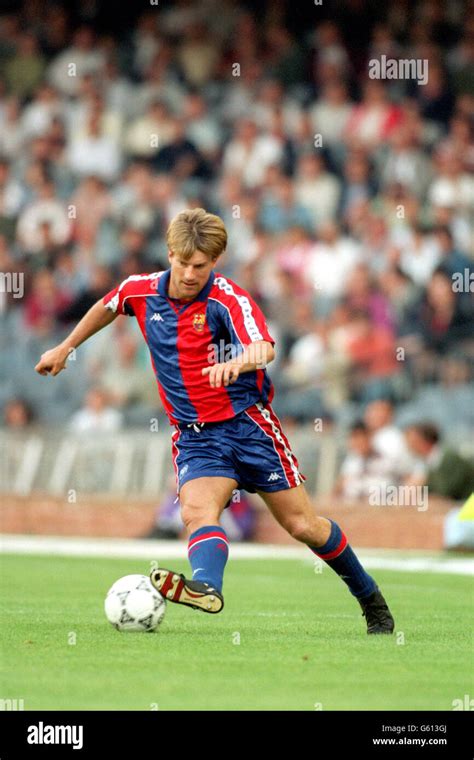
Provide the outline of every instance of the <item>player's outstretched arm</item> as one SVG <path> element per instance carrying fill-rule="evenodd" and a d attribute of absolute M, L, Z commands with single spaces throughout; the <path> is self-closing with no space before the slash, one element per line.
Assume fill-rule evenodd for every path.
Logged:
<path fill-rule="evenodd" d="M 39 362 L 35 367 L 36 372 L 42 375 L 51 374 L 53 377 L 66 368 L 67 359 L 72 349 L 76 348 L 86 340 L 100 330 L 112 322 L 119 315 L 104 307 L 103 299 L 99 299 L 88 311 L 65 340 L 55 347 L 43 353 Z"/>

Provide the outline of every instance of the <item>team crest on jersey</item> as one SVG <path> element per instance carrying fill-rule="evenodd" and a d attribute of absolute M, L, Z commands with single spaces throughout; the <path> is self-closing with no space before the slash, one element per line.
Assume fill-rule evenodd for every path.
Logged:
<path fill-rule="evenodd" d="M 193 325 L 194 329 L 198 332 L 202 332 L 204 330 L 205 320 L 205 314 L 196 314 L 193 318 Z"/>

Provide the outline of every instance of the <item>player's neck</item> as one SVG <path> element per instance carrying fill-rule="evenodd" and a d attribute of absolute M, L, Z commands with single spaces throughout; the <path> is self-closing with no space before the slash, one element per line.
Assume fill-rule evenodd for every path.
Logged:
<path fill-rule="evenodd" d="M 167 288 L 168 293 L 168 297 L 173 300 L 183 302 L 189 302 L 194 300 L 195 296 L 185 297 L 179 294 L 173 286 L 172 282 L 170 281 Z"/>

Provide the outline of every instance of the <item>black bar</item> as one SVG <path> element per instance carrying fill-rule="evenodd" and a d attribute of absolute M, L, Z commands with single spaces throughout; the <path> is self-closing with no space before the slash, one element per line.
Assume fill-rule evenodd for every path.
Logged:
<path fill-rule="evenodd" d="M 410 758 L 433 758 L 448 757 L 457 760 L 473 760 L 472 717 L 469 710 L 451 712 L 367 711 L 316 711 L 312 712 L 278 711 L 195 712 L 179 711 L 120 712 L 22 711 L 0 713 L 0 760 L 17 760 L 24 757 L 92 757 L 101 752 L 107 758 L 151 758 L 195 750 L 223 754 L 228 746 L 234 755 L 241 747 L 246 756 L 263 751 L 267 755 L 274 746 L 279 753 L 311 752 L 312 757 L 320 757 L 323 751 L 340 758 L 342 752 L 360 752 L 362 757 L 395 757 L 402 754 Z M 60 741 L 70 739 L 71 744 L 45 742 L 52 738 Z M 70 727 L 56 734 L 55 726 Z M 32 741 L 43 739 L 43 744 L 28 743 Z"/>

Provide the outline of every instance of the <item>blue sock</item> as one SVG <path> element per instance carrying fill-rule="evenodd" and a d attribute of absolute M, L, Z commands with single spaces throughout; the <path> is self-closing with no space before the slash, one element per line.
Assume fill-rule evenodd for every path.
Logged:
<path fill-rule="evenodd" d="M 326 543 L 319 547 L 310 546 L 311 551 L 326 562 L 345 582 L 354 596 L 358 598 L 363 598 L 369 596 L 372 592 L 376 590 L 377 586 L 373 578 L 366 572 L 352 549 L 348 543 L 345 535 L 340 528 L 338 524 L 331 520 L 331 533 Z"/>
<path fill-rule="evenodd" d="M 193 572 L 192 579 L 208 583 L 219 591 L 222 591 L 224 569 L 228 558 L 228 540 L 224 529 L 218 525 L 203 526 L 190 535 L 188 545 L 188 556 Z"/>

